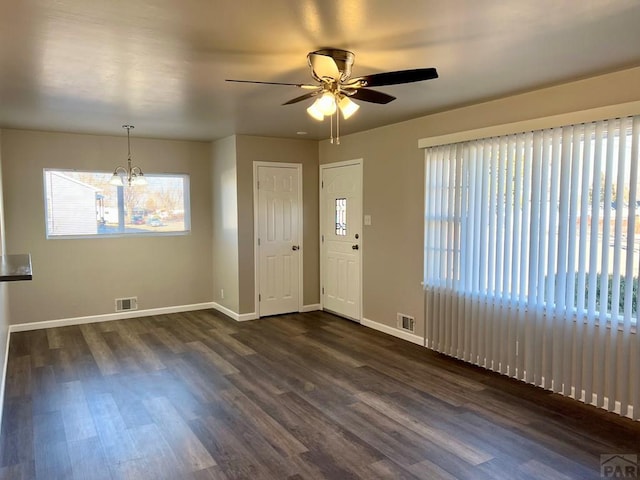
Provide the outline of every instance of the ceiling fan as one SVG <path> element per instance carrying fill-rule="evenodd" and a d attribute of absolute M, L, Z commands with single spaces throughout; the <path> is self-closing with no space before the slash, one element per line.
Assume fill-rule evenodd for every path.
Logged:
<path fill-rule="evenodd" d="M 311 52 L 306 56 L 315 84 L 302 84 L 246 80 L 226 79 L 231 82 L 292 86 L 310 91 L 286 102 L 282 105 L 289 105 L 309 99 L 316 98 L 315 102 L 307 109 L 308 114 L 318 120 L 323 120 L 326 115 L 332 119 L 336 113 L 336 124 L 339 125 L 338 109 L 346 120 L 357 111 L 359 107 L 352 99 L 379 104 L 386 104 L 397 98 L 379 91 L 368 88 L 416 82 L 438 78 L 438 74 L 435 68 L 423 68 L 386 72 L 351 78 L 351 70 L 354 62 L 355 56 L 352 52 L 340 49 L 327 48 Z"/>

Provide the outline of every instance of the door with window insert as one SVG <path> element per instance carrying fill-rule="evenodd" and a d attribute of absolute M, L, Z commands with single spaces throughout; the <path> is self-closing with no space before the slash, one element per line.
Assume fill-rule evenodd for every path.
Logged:
<path fill-rule="evenodd" d="M 321 294 L 323 309 L 330 311 L 357 321 L 361 321 L 361 265 L 362 243 L 362 162 L 359 160 L 321 166 L 321 261 L 322 279 Z"/>

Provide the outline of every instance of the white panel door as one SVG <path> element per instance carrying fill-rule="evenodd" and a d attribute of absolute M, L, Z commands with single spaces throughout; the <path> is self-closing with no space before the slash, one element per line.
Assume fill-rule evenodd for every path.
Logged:
<path fill-rule="evenodd" d="M 300 208 L 299 202 L 300 180 L 298 168 L 257 166 L 258 188 L 258 242 L 259 316 L 265 316 L 299 311 L 300 279 Z"/>
<path fill-rule="evenodd" d="M 322 225 L 321 230 L 322 268 L 322 294 L 323 308 L 360 322 L 361 316 L 361 277 L 362 207 L 362 163 L 346 165 L 321 167 L 321 191 Z"/>

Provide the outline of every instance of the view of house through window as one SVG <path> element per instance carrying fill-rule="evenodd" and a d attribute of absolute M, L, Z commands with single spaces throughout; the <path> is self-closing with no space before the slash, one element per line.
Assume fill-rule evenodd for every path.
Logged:
<path fill-rule="evenodd" d="M 47 238 L 62 237 L 122 235 L 171 234 L 184 233 L 190 231 L 189 186 L 189 176 L 182 174 L 145 174 L 148 185 L 119 187 L 108 184 L 113 174 L 106 172 L 98 172 L 44 169 L 44 183 Z"/>

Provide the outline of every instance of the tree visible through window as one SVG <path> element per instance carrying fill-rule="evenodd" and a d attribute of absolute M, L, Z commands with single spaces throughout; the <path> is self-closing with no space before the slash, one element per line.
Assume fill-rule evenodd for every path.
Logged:
<path fill-rule="evenodd" d="M 184 233 L 190 231 L 189 176 L 182 174 L 145 174 L 148 184 L 143 186 L 114 186 L 108 183 L 113 173 L 44 169 L 44 184 L 46 215 L 46 238 L 88 236 L 170 234 Z"/>

